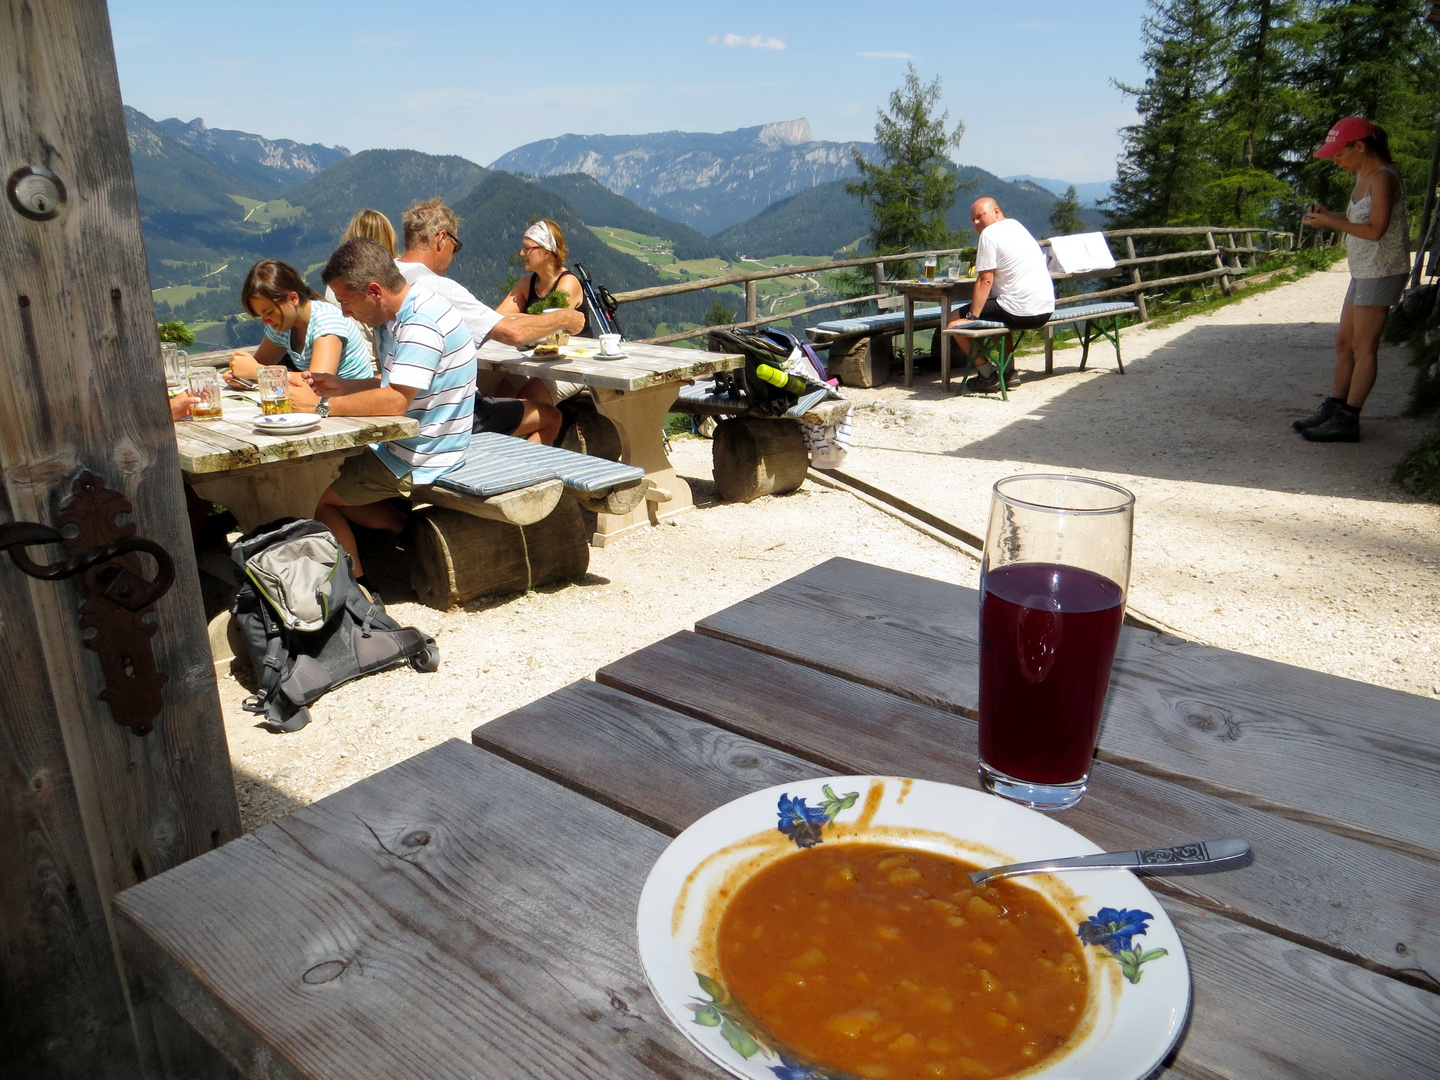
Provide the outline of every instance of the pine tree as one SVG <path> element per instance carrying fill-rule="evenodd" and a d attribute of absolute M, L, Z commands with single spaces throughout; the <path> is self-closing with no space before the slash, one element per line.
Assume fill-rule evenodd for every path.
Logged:
<path fill-rule="evenodd" d="M 1119 162 L 1117 182 L 1104 210 L 1112 227 L 1199 223 L 1214 171 L 1208 150 L 1212 113 L 1221 80 L 1224 54 L 1215 0 L 1150 0 L 1151 12 L 1142 26 L 1143 60 L 1150 73 L 1141 88 L 1115 83 L 1122 91 L 1135 97 L 1140 122 L 1122 129 L 1123 152 Z"/>
<path fill-rule="evenodd" d="M 948 153 L 959 144 L 964 131 L 963 122 L 947 133 L 948 111 L 934 116 L 942 90 L 939 76 L 923 85 L 913 65 L 909 65 L 904 84 L 890 93 L 888 110 L 878 110 L 874 137 L 881 149 L 881 161 L 870 161 L 858 150 L 852 151 L 861 179 L 846 184 L 846 192 L 861 199 L 871 214 L 871 249 L 880 254 L 951 247 L 954 238 L 945 221 L 960 186 Z"/>
<path fill-rule="evenodd" d="M 1053 235 L 1067 235 L 1085 232 L 1085 226 L 1079 212 L 1080 208 L 1077 189 L 1073 184 L 1066 191 L 1053 205 L 1049 215 L 1049 223 Z"/>

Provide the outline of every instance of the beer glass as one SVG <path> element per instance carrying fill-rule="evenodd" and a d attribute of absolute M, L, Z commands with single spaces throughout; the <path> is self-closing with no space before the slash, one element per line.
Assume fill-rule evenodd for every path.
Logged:
<path fill-rule="evenodd" d="M 271 415 L 291 413 L 292 405 L 289 393 L 289 373 L 286 368 L 278 366 L 260 366 L 257 372 L 257 382 L 262 414 Z"/>
<path fill-rule="evenodd" d="M 221 394 L 222 388 L 218 372 L 212 368 L 199 367 L 190 369 L 187 374 L 187 378 L 190 394 L 200 399 L 192 408 L 191 415 L 196 420 L 212 420 L 221 418 L 223 414 Z"/>
<path fill-rule="evenodd" d="M 923 259 L 923 280 L 928 281 L 934 280 L 937 263 L 937 256 L 932 253 L 925 255 Z"/>
<path fill-rule="evenodd" d="M 995 483 L 981 573 L 980 628 L 979 763 L 981 785 L 989 791 L 1040 810 L 1062 810 L 1076 805 L 1085 793 L 1122 621 L 1129 579 L 1134 496 L 1117 485 L 1083 477 L 1059 475 L 1019 475 Z"/>

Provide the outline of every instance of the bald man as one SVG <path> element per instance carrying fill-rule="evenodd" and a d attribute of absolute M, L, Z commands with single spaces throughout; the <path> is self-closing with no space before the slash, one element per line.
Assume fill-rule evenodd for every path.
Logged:
<path fill-rule="evenodd" d="M 978 238 L 976 262 L 977 280 L 969 309 L 951 320 L 951 327 L 974 318 L 998 322 L 1015 332 L 1043 327 L 1055 309 L 1055 295 L 1044 252 L 1022 223 L 1006 218 L 994 198 L 982 197 L 973 203 L 969 214 Z M 982 361 L 978 374 L 966 384 L 971 391 L 992 392 L 999 388 L 998 373 L 988 361 Z M 957 338 L 953 341 L 967 357 L 977 344 L 969 338 Z M 1006 373 L 1007 389 L 1020 383 L 1012 361 Z M 1013 334 L 1006 336 L 1006 355 L 1011 354 L 1014 344 Z"/>

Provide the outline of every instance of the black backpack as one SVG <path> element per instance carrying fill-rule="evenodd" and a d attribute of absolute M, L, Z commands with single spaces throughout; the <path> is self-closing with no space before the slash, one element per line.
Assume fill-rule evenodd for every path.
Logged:
<path fill-rule="evenodd" d="M 434 672 L 440 664 L 435 640 L 414 627 L 401 627 L 385 613 L 383 605 L 353 580 L 349 558 L 327 527 L 312 519 L 282 518 L 245 533 L 232 547 L 232 557 L 243 583 L 231 609 L 249 652 L 259 684 L 257 692 L 242 703 L 246 711 L 263 715 L 271 729 L 288 732 L 302 729 L 310 720 L 308 706 L 327 691 L 359 677 L 408 661 L 417 671 Z"/>

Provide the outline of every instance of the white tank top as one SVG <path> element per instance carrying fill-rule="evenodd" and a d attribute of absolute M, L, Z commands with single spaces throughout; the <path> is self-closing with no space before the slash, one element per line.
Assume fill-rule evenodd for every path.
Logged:
<path fill-rule="evenodd" d="M 1403 185 L 1394 204 L 1386 231 L 1378 241 L 1371 241 L 1347 234 L 1346 244 L 1350 273 L 1353 278 L 1376 278 L 1407 274 L 1410 270 L 1409 247 L 1409 231 L 1404 202 Z M 1347 218 L 1352 224 L 1369 224 L 1371 211 L 1371 196 L 1368 192 L 1365 197 L 1348 205 Z M 1398 170 L 1392 165 L 1385 165 L 1382 169 L 1399 178 Z"/>

